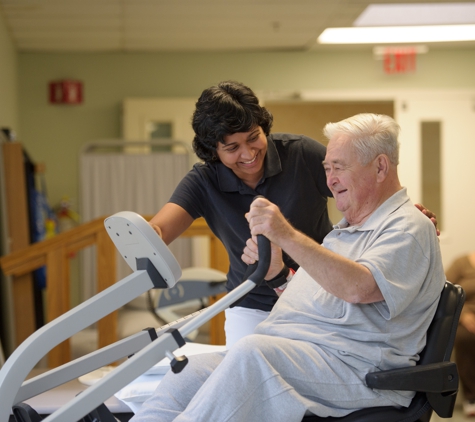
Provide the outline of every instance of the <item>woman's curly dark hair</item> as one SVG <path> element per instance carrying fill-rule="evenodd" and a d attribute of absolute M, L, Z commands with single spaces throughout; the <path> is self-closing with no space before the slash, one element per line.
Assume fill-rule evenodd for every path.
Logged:
<path fill-rule="evenodd" d="M 224 143 L 224 136 L 240 132 L 247 132 L 258 125 L 262 128 L 266 136 L 270 133 L 273 121 L 272 113 L 259 105 L 259 101 L 251 89 L 237 81 L 224 81 L 203 91 L 196 104 L 192 119 L 192 125 L 195 135 L 192 145 L 197 156 L 205 162 L 209 162 L 218 160 L 216 152 L 218 142 Z"/>

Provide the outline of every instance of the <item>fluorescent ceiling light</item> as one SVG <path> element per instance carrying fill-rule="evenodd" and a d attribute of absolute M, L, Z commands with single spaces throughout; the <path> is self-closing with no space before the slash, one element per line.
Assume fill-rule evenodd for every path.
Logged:
<path fill-rule="evenodd" d="M 443 25 L 466 24 L 475 24 L 475 2 L 469 3 L 423 3 L 401 4 L 370 4 L 355 21 L 352 26 L 364 27 L 373 26 L 394 26 L 417 25 Z"/>
<path fill-rule="evenodd" d="M 475 41 L 475 25 L 433 25 L 429 26 L 400 26 L 376 27 L 326 28 L 316 41 L 321 44 L 372 44 L 405 43 L 452 42 L 463 41 Z"/>

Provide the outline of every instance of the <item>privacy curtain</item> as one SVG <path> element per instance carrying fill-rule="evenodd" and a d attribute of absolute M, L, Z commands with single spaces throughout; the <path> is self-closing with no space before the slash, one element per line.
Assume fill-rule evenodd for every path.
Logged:
<path fill-rule="evenodd" d="M 190 168 L 190 154 L 167 152 L 152 152 L 144 154 L 133 154 L 122 152 L 94 152 L 84 151 L 80 157 L 80 214 L 83 223 L 104 216 L 109 216 L 120 211 L 133 211 L 141 215 L 153 215 L 168 201 L 176 186 Z M 83 252 L 81 268 L 81 300 L 85 300 L 96 294 L 96 273 L 95 252 L 91 247 Z M 177 239 L 169 246 L 182 268 L 191 266 L 192 262 L 191 245 L 190 239 Z M 118 281 L 132 272 L 123 259 L 118 254 L 117 261 Z"/>

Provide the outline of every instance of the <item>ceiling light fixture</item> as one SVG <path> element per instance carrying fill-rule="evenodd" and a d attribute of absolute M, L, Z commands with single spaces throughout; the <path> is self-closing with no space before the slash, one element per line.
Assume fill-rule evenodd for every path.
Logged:
<path fill-rule="evenodd" d="M 450 25 L 475 24 L 475 2 L 469 3 L 451 3 L 416 3 L 404 4 L 400 3 L 394 4 L 370 4 L 354 22 L 352 26 L 360 27 L 381 26 L 397 26 L 420 25 Z"/>
<path fill-rule="evenodd" d="M 411 43 L 448 42 L 471 41 L 475 41 L 475 24 L 469 25 L 438 25 L 416 26 L 365 27 L 328 28 L 324 30 L 317 40 L 318 44 L 378 44 Z"/>

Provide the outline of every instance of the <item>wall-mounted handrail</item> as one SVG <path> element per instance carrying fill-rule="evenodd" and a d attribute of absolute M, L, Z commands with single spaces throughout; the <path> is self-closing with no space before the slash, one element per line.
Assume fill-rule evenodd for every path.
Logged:
<path fill-rule="evenodd" d="M 20 276 L 45 266 L 47 274 L 46 301 L 46 322 L 50 322 L 70 309 L 70 282 L 69 259 L 75 253 L 89 246 L 96 245 L 98 292 L 103 290 L 116 282 L 116 250 L 105 229 L 103 222 L 106 217 L 101 217 L 73 228 L 54 237 L 28 246 L 4 256 L 0 257 L 0 265 L 5 275 Z M 224 272 L 228 271 L 229 260 L 226 252 L 220 241 L 211 231 L 203 219 L 198 219 L 181 235 L 185 237 L 200 236 L 207 236 L 210 240 L 210 266 Z M 101 348 L 117 341 L 117 310 L 98 322 L 98 347 Z M 70 361 L 71 357 L 69 341 L 65 341 L 50 352 L 48 356 L 48 367 L 53 368 Z M 214 320 L 210 332 L 210 341 L 214 344 L 224 344 L 223 315 Z M 34 310 L 24 310 L 31 313 L 30 318 L 34 318 Z M 146 220 L 150 220 L 153 216 L 144 216 Z"/>

